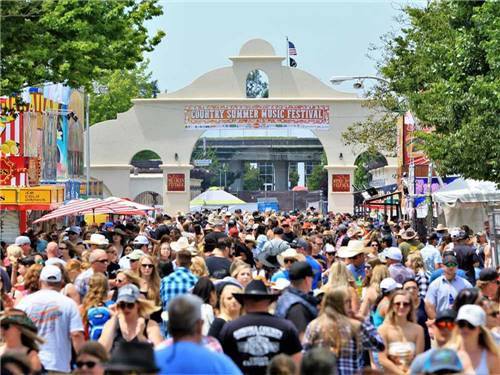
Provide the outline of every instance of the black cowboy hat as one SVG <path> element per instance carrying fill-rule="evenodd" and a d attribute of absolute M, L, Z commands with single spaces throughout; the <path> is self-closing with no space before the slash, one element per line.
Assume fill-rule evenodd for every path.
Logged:
<path fill-rule="evenodd" d="M 271 301 L 276 300 L 279 296 L 279 294 L 269 293 L 267 288 L 263 281 L 259 280 L 253 280 L 248 284 L 243 293 L 233 293 L 234 298 L 243 306 L 245 300 L 248 299 L 260 300 L 267 299 Z"/>
<path fill-rule="evenodd" d="M 109 371 L 130 371 L 144 374 L 155 373 L 159 372 L 160 369 L 157 367 L 155 362 L 153 345 L 148 343 L 140 342 L 119 342 L 113 352 L 110 361 L 105 365 L 105 369 Z"/>

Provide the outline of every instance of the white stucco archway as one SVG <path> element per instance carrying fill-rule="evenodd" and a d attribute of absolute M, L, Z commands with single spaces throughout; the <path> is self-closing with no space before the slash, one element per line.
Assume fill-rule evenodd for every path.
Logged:
<path fill-rule="evenodd" d="M 141 150 L 148 149 L 154 150 L 162 158 L 164 207 L 167 212 L 189 211 L 190 191 L 189 171 L 192 167 L 189 163 L 194 144 L 206 129 L 185 129 L 185 110 L 187 106 L 200 105 L 320 105 L 329 107 L 329 125 L 327 129 L 312 130 L 323 145 L 328 161 L 327 167 L 329 182 L 328 199 L 329 209 L 338 212 L 353 212 L 352 186 L 354 169 L 355 153 L 341 142 L 341 134 L 348 126 L 367 117 L 369 113 L 362 105 L 363 99 L 354 94 L 336 91 L 312 75 L 300 69 L 287 67 L 283 57 L 277 56 L 272 46 L 264 40 L 254 38 L 243 45 L 238 56 L 230 57 L 232 65 L 211 71 L 198 78 L 190 85 L 178 91 L 152 99 L 136 99 L 132 108 L 125 113 L 119 114 L 117 119 L 95 124 L 90 128 L 91 148 L 91 166 L 92 176 L 103 180 L 114 195 L 133 198 L 137 191 L 130 191 L 130 167 L 129 162 L 134 154 Z M 256 69 L 264 70 L 269 80 L 269 98 L 246 98 L 246 81 L 248 73 Z"/>

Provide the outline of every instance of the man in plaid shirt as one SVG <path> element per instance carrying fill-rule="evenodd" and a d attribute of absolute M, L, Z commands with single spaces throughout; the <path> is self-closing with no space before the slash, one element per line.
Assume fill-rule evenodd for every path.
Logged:
<path fill-rule="evenodd" d="M 182 250 L 176 253 L 176 261 L 177 267 L 175 271 L 161 280 L 160 289 L 160 296 L 162 303 L 163 311 L 168 311 L 168 302 L 175 297 L 186 293 L 197 283 L 197 277 L 192 274 L 189 268 L 191 264 L 191 253 L 186 250 Z"/>

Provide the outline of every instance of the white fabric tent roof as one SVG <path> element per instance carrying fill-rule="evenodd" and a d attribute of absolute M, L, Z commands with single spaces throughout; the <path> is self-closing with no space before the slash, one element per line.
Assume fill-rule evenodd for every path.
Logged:
<path fill-rule="evenodd" d="M 204 207 L 209 206 L 221 206 L 232 205 L 245 204 L 246 202 L 231 194 L 225 191 L 214 187 L 212 187 L 200 194 L 192 200 L 191 199 L 190 205 L 191 207 L 200 206 Z"/>
<path fill-rule="evenodd" d="M 462 205 L 472 203 L 500 202 L 500 191 L 494 182 L 473 180 L 469 179 L 458 178 L 449 184 L 433 194 L 433 200 L 443 205 L 452 206 Z"/>

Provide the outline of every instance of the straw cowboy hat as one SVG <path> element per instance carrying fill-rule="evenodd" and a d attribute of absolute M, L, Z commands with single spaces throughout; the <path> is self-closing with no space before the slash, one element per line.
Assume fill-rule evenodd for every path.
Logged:
<path fill-rule="evenodd" d="M 436 228 L 434 230 L 438 232 L 441 231 L 448 231 L 448 228 L 444 226 L 444 225 L 440 223 L 441 224 L 438 224 Z"/>
<path fill-rule="evenodd" d="M 86 243 L 91 245 L 104 246 L 109 245 L 109 241 L 108 240 L 104 235 L 96 233 L 95 233 L 91 235 L 90 240 L 83 241 Z"/>
<path fill-rule="evenodd" d="M 285 267 L 285 259 L 288 258 L 293 258 L 297 260 L 298 262 L 298 255 L 299 255 L 296 250 L 292 248 L 288 248 L 288 249 L 284 251 L 277 255 L 277 257 L 278 263 L 282 266 L 280 267 Z"/>
<path fill-rule="evenodd" d="M 366 253 L 368 249 L 364 246 L 364 241 L 360 240 L 350 240 L 347 246 L 342 246 L 339 250 L 337 255 L 341 258 L 350 258 L 362 253 Z"/>
<path fill-rule="evenodd" d="M 187 250 L 191 252 L 192 245 L 191 245 L 186 237 L 180 237 L 178 240 L 178 241 L 171 242 L 170 245 L 171 249 L 177 252 L 183 250 Z"/>
<path fill-rule="evenodd" d="M 401 234 L 401 238 L 405 240 L 410 240 L 416 237 L 417 235 L 417 233 L 411 228 L 409 228 Z"/>

